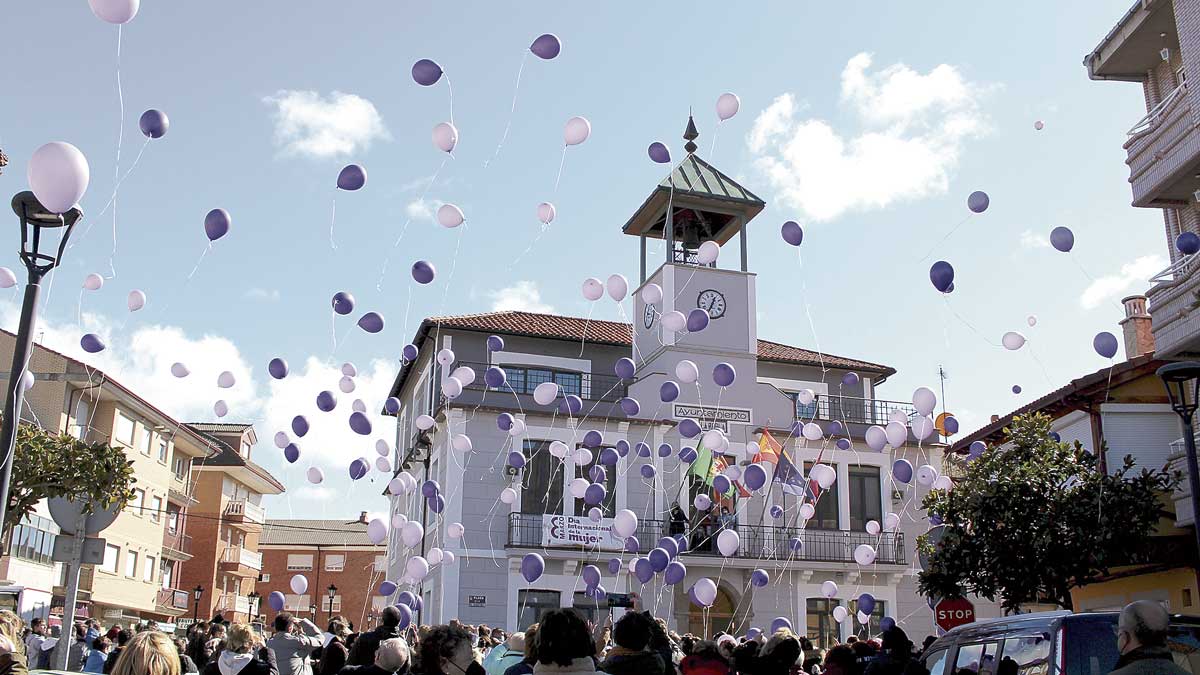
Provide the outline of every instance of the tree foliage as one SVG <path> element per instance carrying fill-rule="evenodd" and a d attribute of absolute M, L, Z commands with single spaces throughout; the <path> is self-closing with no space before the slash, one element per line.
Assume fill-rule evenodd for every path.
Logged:
<path fill-rule="evenodd" d="M 1111 474 L 1101 471 L 1097 457 L 1077 443 L 1056 442 L 1050 435 L 1050 418 L 1043 414 L 1014 417 L 1005 444 L 991 447 L 969 463 L 950 491 L 930 491 L 922 507 L 944 523 L 919 539 L 918 545 L 929 558 L 919 577 L 919 591 L 930 597 L 959 597 L 970 592 L 994 601 L 999 596 L 1005 609 L 1015 611 L 1023 604 L 1049 599 L 1066 608 L 1071 608 L 1070 588 L 1109 572 L 1110 568 L 1137 562 L 1162 515 L 1160 498 L 1177 484 L 1179 477 L 1163 469 L 1134 471 L 1132 457 L 1126 456 L 1121 467 L 1109 467 Z"/>
<path fill-rule="evenodd" d="M 133 462 L 126 458 L 125 451 L 102 442 L 87 443 L 67 434 L 51 434 L 39 427 L 28 424 L 19 424 L 4 529 L 7 533 L 44 498 L 64 497 L 74 501 L 106 508 L 115 504 L 121 508 L 133 497 L 132 486 L 136 479 L 133 474 Z"/>

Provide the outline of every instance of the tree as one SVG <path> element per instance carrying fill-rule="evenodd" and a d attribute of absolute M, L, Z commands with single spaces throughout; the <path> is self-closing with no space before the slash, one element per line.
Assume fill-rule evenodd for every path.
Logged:
<path fill-rule="evenodd" d="M 919 592 L 931 597 L 959 597 L 970 592 L 994 601 L 998 595 L 1005 610 L 1016 611 L 1024 604 L 1049 599 L 1066 608 L 1071 608 L 1070 589 L 1109 572 L 1111 567 L 1143 562 L 1148 540 L 1163 515 L 1159 499 L 1176 485 L 1180 477 L 1164 470 L 1134 472 L 1132 457 L 1126 456 L 1121 467 L 1109 475 L 1100 469 L 1097 456 L 1080 445 L 1055 441 L 1050 435 L 1050 418 L 1037 412 L 1030 416 L 1014 416 L 1005 445 L 993 446 L 969 463 L 950 491 L 932 490 L 923 501 L 923 508 L 944 523 L 919 539 L 918 546 L 929 558 L 919 577 Z"/>
<path fill-rule="evenodd" d="M 133 497 L 132 486 L 137 480 L 133 475 L 133 462 L 126 458 L 125 451 L 102 442 L 86 443 L 67 434 L 54 435 L 35 425 L 19 424 L 4 528 L 6 534 L 44 498 L 61 497 L 106 509 L 114 504 L 121 508 Z"/>

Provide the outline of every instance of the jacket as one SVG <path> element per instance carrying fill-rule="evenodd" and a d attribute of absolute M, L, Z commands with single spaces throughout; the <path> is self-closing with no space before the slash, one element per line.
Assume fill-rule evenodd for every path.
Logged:
<path fill-rule="evenodd" d="M 548 664 L 539 662 L 533 665 L 533 675 L 604 675 L 598 671 L 595 661 L 590 657 L 574 658 L 572 662 L 569 666 L 562 666 L 555 663 Z"/>
<path fill-rule="evenodd" d="M 106 658 L 103 668 L 104 675 L 107 675 L 111 673 L 119 656 L 123 650 L 125 646 L 118 646 L 113 648 Z"/>
<path fill-rule="evenodd" d="M 728 675 L 730 672 L 729 664 L 721 660 L 692 655 L 683 658 L 680 664 L 680 669 L 683 675 Z"/>
<path fill-rule="evenodd" d="M 371 631 L 359 634 L 350 648 L 346 665 L 361 666 L 373 665 L 375 654 L 381 642 L 388 639 L 403 637 L 402 631 L 398 626 L 390 627 L 381 625 Z"/>
<path fill-rule="evenodd" d="M 198 673 L 199 669 L 195 662 L 187 655 L 183 653 L 179 653 L 180 665 L 180 671 L 185 674 Z"/>
<path fill-rule="evenodd" d="M 666 675 L 666 667 L 661 656 L 656 653 L 644 651 L 633 651 L 617 646 L 612 649 L 607 657 L 598 665 L 598 669 L 610 675 Z"/>
<path fill-rule="evenodd" d="M 89 652 L 82 672 L 93 673 L 100 675 L 104 672 L 104 665 L 108 654 L 99 650 L 94 649 Z"/>
<path fill-rule="evenodd" d="M 521 662 L 511 666 L 505 671 L 503 675 L 532 675 L 533 671 L 533 664 L 523 659 Z"/>
<path fill-rule="evenodd" d="M 347 666 L 339 671 L 340 675 L 389 675 L 406 674 L 409 669 L 407 666 L 397 671 L 388 671 L 375 664 L 365 666 Z"/>
<path fill-rule="evenodd" d="M 80 672 L 90 652 L 90 650 L 84 640 L 76 640 L 69 646 L 66 671 Z"/>
<path fill-rule="evenodd" d="M 503 675 L 508 668 L 520 662 L 525 658 L 522 652 L 509 649 L 507 645 L 501 644 L 491 649 L 482 664 L 486 671 L 487 675 Z"/>
<path fill-rule="evenodd" d="M 319 668 L 321 675 L 336 675 L 347 665 L 349 650 L 342 639 L 335 636 L 325 645 L 322 651 L 319 663 Z"/>
<path fill-rule="evenodd" d="M 1163 647 L 1139 647 L 1123 655 L 1118 659 L 1115 669 L 1111 671 L 1110 675 L 1185 675 L 1190 672 L 1177 665 L 1174 661 L 1170 650 Z"/>
<path fill-rule="evenodd" d="M 322 633 L 312 622 L 306 619 L 301 619 L 297 622 L 304 634 L 300 635 L 279 632 L 266 641 L 267 648 L 273 653 L 279 672 L 283 675 L 313 675 L 308 656 L 315 649 L 322 646 Z"/>
<path fill-rule="evenodd" d="M 280 675 L 273 652 L 265 647 L 258 650 L 258 654 L 232 652 L 228 650 L 223 651 L 209 661 L 202 671 L 202 675 Z"/>

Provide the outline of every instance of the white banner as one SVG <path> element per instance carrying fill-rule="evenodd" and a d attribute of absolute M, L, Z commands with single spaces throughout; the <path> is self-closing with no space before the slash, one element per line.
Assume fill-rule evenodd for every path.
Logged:
<path fill-rule="evenodd" d="M 611 532 L 613 518 L 603 518 L 598 522 L 594 522 L 589 518 L 585 517 L 544 514 L 543 519 L 542 546 L 552 546 L 619 551 L 624 549 L 623 541 Z"/>

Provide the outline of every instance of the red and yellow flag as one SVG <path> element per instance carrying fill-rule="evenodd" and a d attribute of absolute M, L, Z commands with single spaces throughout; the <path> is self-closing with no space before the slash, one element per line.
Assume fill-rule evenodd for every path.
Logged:
<path fill-rule="evenodd" d="M 759 450 L 754 459 L 755 462 L 765 461 L 774 464 L 778 464 L 780 454 L 784 447 L 772 436 L 768 430 L 764 429 L 759 440 Z"/>

